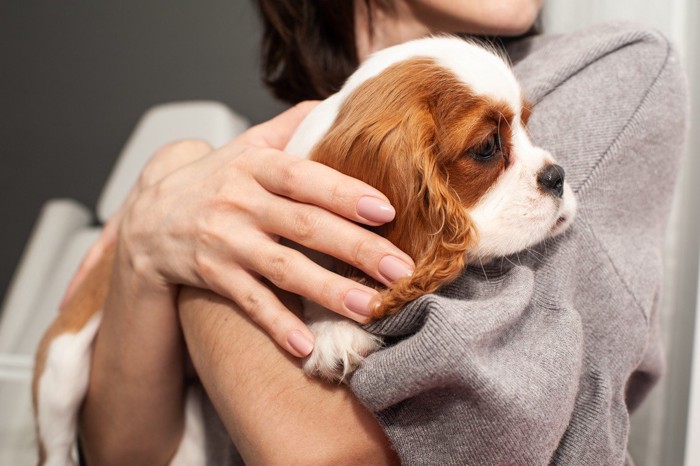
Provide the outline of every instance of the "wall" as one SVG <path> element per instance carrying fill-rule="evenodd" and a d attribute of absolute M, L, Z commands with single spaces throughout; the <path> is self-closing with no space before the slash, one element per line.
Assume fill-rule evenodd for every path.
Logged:
<path fill-rule="evenodd" d="M 257 123 L 278 112 L 282 107 L 273 101 L 259 82 L 257 62 L 259 27 L 252 0 L 213 0 L 208 2 L 155 0 L 144 2 L 114 2 L 33 0 L 29 1 L 0 1 L 0 202 L 0 300 L 3 295 L 42 204 L 49 198 L 70 197 L 92 207 L 118 154 L 140 115 L 150 106 L 163 102 L 191 99 L 212 99 L 222 101 Z"/>

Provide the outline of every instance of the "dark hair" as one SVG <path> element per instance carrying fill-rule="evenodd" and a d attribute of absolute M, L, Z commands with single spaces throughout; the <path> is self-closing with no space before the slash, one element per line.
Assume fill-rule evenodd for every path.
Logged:
<path fill-rule="evenodd" d="M 358 66 L 358 61 L 355 40 L 354 15 L 354 5 L 352 0 L 257 0 L 264 25 L 262 43 L 262 64 L 263 80 L 272 90 L 275 96 L 288 102 L 294 103 L 304 100 L 325 98 L 339 90 L 345 80 Z"/>
<path fill-rule="evenodd" d="M 264 28 L 261 51 L 263 80 L 277 98 L 290 103 L 313 99 L 324 99 L 338 91 L 345 81 L 359 65 L 356 44 L 353 0 L 257 0 Z M 541 23 L 538 19 L 530 31 L 521 36 L 513 38 L 484 38 L 491 43 L 503 47 L 514 40 L 541 32 Z M 370 2 L 385 10 L 392 10 L 393 0 L 364 0 L 369 6 Z M 368 23 L 372 26 L 371 15 Z"/>

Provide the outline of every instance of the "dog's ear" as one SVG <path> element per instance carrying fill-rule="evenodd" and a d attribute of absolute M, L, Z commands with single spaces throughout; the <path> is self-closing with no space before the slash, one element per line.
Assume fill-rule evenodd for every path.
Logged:
<path fill-rule="evenodd" d="M 443 114 L 453 115 L 452 120 L 459 121 L 469 103 L 466 88 L 451 75 L 429 59 L 418 58 L 394 65 L 380 75 L 365 82 L 345 101 L 328 133 L 313 150 L 310 158 L 374 186 L 387 196 L 397 212 L 394 221 L 374 229 L 416 260 L 416 267 L 412 276 L 398 281 L 388 290 L 382 292 L 382 300 L 373 317 L 378 318 L 398 310 L 404 304 L 423 294 L 432 292 L 456 277 L 465 265 L 465 254 L 476 238 L 475 229 L 457 193 L 448 184 L 449 175 L 444 160 L 440 164 L 438 133 L 445 133 L 445 124 L 451 120 Z M 381 285 L 352 269 L 345 274 L 380 289 Z"/>
<path fill-rule="evenodd" d="M 433 292 L 456 278 L 465 266 L 467 250 L 476 242 L 476 231 L 472 221 L 453 189 L 447 183 L 448 177 L 437 164 L 431 147 L 426 146 L 421 148 L 414 147 L 412 155 L 414 163 L 413 182 L 405 184 L 407 191 L 396 198 L 401 200 L 399 205 L 395 204 L 397 215 L 395 221 L 383 227 L 385 236 L 391 241 L 414 258 L 416 266 L 412 276 L 398 281 L 389 289 L 382 292 L 381 303 L 373 314 L 373 318 L 380 318 L 396 312 L 405 304 L 424 294 Z M 377 186 L 378 189 L 390 190 L 388 186 Z"/>
<path fill-rule="evenodd" d="M 380 304 L 373 314 L 376 319 L 397 311 L 405 304 L 424 294 L 432 292 L 456 278 L 465 265 L 465 254 L 477 237 L 472 222 L 454 189 L 450 188 L 445 167 L 438 163 L 435 141 L 435 121 L 429 109 L 420 104 L 406 112 L 370 112 L 362 115 L 341 113 L 331 130 L 312 152 L 311 158 L 373 186 L 386 195 L 396 210 L 396 217 L 392 222 L 373 229 L 412 257 L 417 264 L 412 276 L 399 280 L 390 289 L 382 291 Z M 343 274 L 379 289 L 384 288 L 355 269 L 341 268 Z"/>

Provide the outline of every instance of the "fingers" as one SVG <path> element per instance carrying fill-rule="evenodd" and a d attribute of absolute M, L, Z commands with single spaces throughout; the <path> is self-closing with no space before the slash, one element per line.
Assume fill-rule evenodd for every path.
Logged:
<path fill-rule="evenodd" d="M 313 351 L 314 338 L 310 331 L 297 316 L 286 308 L 275 294 L 265 285 L 245 271 L 240 269 L 226 274 L 226 285 L 220 282 L 212 284 L 212 291 L 230 299 L 240 306 L 252 320 L 271 336 L 278 345 L 291 354 L 297 357 L 305 357 Z"/>
<path fill-rule="evenodd" d="M 359 322 L 367 322 L 375 306 L 373 299 L 378 293 L 373 289 L 330 271 L 301 252 L 275 241 L 270 234 L 237 228 L 235 221 L 228 224 L 220 224 L 217 230 L 229 232 L 227 237 L 216 234 L 218 246 L 213 246 L 195 256 L 196 269 L 194 286 L 210 289 L 235 301 L 245 308 L 255 308 L 263 304 L 255 302 L 261 295 L 245 289 L 236 279 L 241 273 L 251 273 L 264 278 L 278 288 L 309 299 L 335 312 Z M 252 303 L 245 306 L 244 301 Z M 351 223 L 351 227 L 360 228 Z"/>
<path fill-rule="evenodd" d="M 381 225 L 394 219 L 395 211 L 384 194 L 363 182 L 339 172 L 323 164 L 279 153 L 264 153 L 259 155 L 265 158 L 264 163 L 254 164 L 251 168 L 252 174 L 258 183 L 270 192 L 304 203 L 316 205 L 353 221 L 373 226 Z"/>
<path fill-rule="evenodd" d="M 319 207 L 295 202 L 280 198 L 275 198 L 270 203 L 267 215 L 261 218 L 263 230 L 288 239 L 311 249 L 334 257 L 364 272 L 376 280 L 388 286 L 397 280 L 412 274 L 414 266 L 412 259 L 386 239 L 358 225 L 348 221 Z"/>
<path fill-rule="evenodd" d="M 279 288 L 306 297 L 332 311 L 359 322 L 367 322 L 372 312 L 374 303 L 373 298 L 377 295 L 376 291 L 347 278 L 338 275 L 312 261 L 299 251 L 271 242 L 267 245 L 256 247 L 256 254 L 247 257 L 245 266 L 263 276 Z"/>
<path fill-rule="evenodd" d="M 394 219 L 395 211 L 384 194 L 363 182 L 343 174 L 324 165 L 277 152 L 283 150 L 301 122 L 320 102 L 308 101 L 299 104 L 265 123 L 255 126 L 233 141 L 232 144 L 248 144 L 263 148 L 272 148 L 278 151 L 256 153 L 256 157 L 265 159 L 263 164 L 259 160 L 251 165 L 252 173 L 258 182 L 269 191 L 301 202 L 315 204 L 352 220 L 374 226 L 383 224 Z"/>

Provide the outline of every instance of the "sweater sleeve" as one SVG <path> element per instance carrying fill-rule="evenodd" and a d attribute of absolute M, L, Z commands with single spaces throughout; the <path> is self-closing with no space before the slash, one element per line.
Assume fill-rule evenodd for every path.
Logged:
<path fill-rule="evenodd" d="M 390 322 L 384 321 L 375 330 L 399 339 L 398 343 L 368 358 L 351 382 L 352 387 L 385 427 L 404 464 L 543 464 L 547 462 L 565 429 L 573 408 L 581 362 L 582 332 L 579 316 L 572 308 L 535 294 L 535 273 L 527 266 L 505 266 L 469 269 L 439 295 L 426 296 L 411 304 Z"/>
<path fill-rule="evenodd" d="M 603 25 L 571 35 L 531 39 L 516 46 L 515 54 L 524 56 L 514 67 L 529 99 L 536 105 L 529 127 L 535 143 L 550 150 L 564 169 L 580 204 L 578 218 L 567 233 L 534 249 L 489 265 L 470 266 L 457 281 L 434 295 L 424 296 L 393 316 L 369 327 L 388 341 L 387 348 L 369 357 L 351 379 L 352 390 L 378 418 L 405 464 L 621 464 L 625 462 L 630 408 L 636 407 L 662 371 L 655 315 L 661 278 L 661 247 L 686 127 L 687 110 L 685 84 L 677 59 L 667 41 L 657 33 L 627 24 Z"/>

